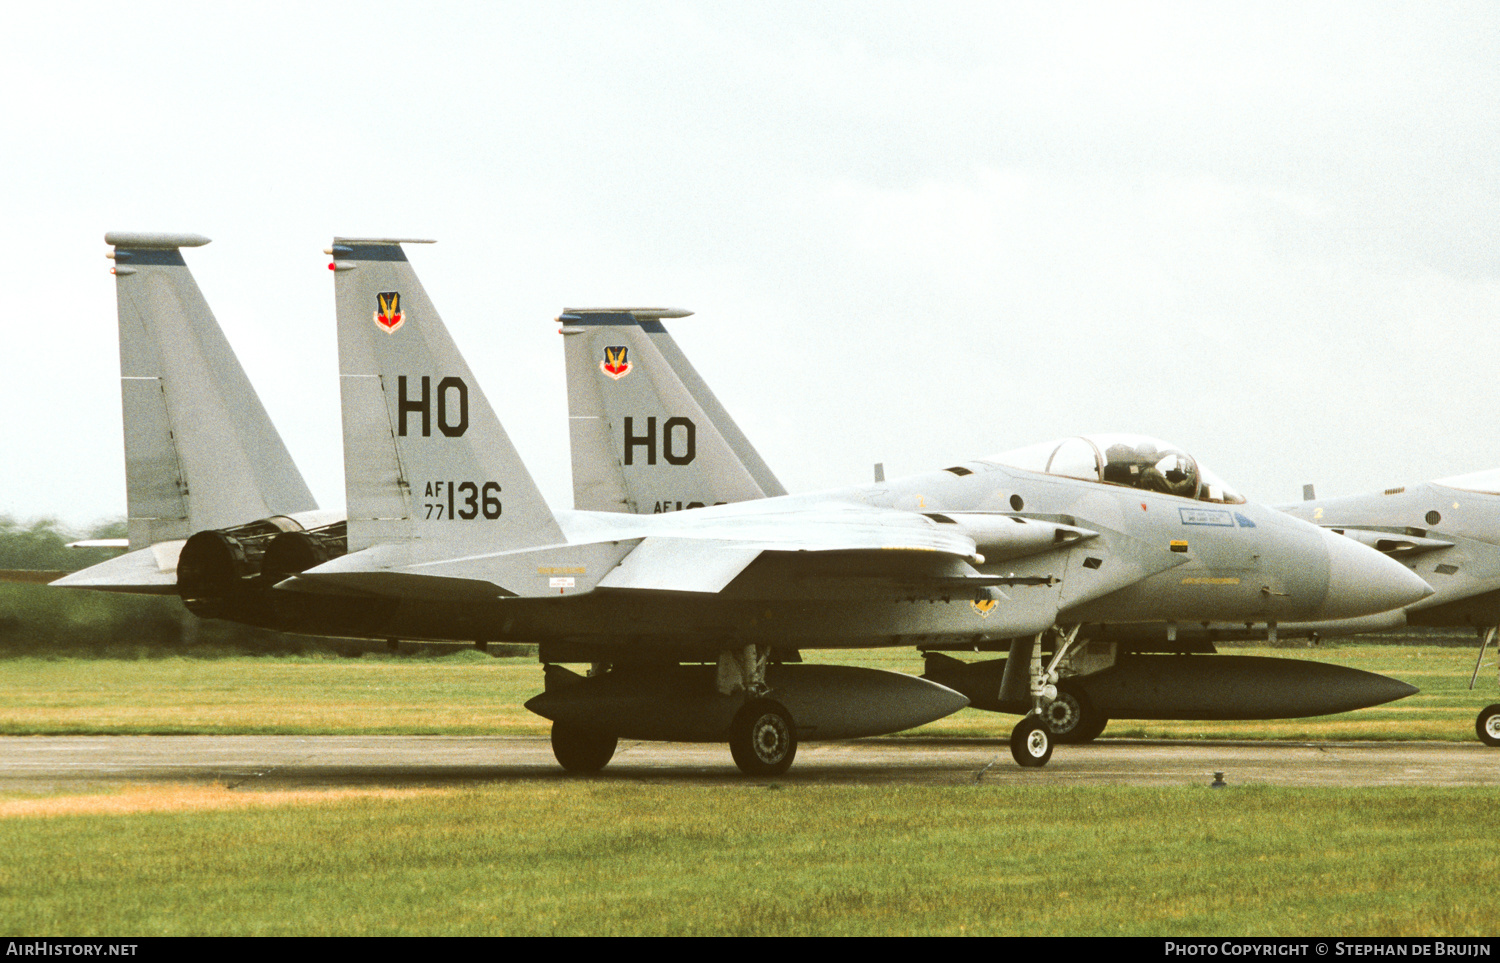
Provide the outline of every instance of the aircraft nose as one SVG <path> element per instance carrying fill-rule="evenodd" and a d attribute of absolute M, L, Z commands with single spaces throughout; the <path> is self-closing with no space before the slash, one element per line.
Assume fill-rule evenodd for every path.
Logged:
<path fill-rule="evenodd" d="M 1324 620 L 1354 618 L 1404 607 L 1433 594 L 1433 589 L 1411 570 L 1380 553 L 1332 531 L 1320 530 L 1329 553 L 1329 577 L 1328 592 L 1318 618 Z"/>

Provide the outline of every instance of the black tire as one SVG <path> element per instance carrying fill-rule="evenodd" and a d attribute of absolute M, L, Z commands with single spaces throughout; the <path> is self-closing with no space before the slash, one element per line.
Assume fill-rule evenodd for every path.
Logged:
<path fill-rule="evenodd" d="M 794 760 L 797 747 L 796 730 L 789 712 L 776 701 L 765 699 L 750 700 L 737 712 L 730 726 L 729 747 L 733 758 L 740 771 L 752 776 L 767 776 L 780 775 L 788 770 Z"/>
<path fill-rule="evenodd" d="M 1082 744 L 1092 741 L 1102 733 L 1109 720 L 1097 712 L 1086 694 L 1080 689 L 1070 686 L 1059 687 L 1058 698 L 1048 706 L 1043 714 L 1054 744 Z"/>
<path fill-rule="evenodd" d="M 1044 766 L 1050 759 L 1053 747 L 1053 740 L 1045 722 L 1038 715 L 1030 714 L 1023 718 L 1013 731 L 1010 738 L 1011 751 L 1014 759 L 1022 767 L 1031 768 Z"/>
<path fill-rule="evenodd" d="M 1500 704 L 1491 704 L 1480 712 L 1476 720 L 1476 732 L 1481 742 L 1490 747 L 1500 747 Z"/>
<path fill-rule="evenodd" d="M 616 735 L 554 722 L 551 731 L 551 743 L 555 758 L 566 771 L 578 773 L 595 773 L 601 771 L 610 761 L 617 747 L 618 739 Z"/>

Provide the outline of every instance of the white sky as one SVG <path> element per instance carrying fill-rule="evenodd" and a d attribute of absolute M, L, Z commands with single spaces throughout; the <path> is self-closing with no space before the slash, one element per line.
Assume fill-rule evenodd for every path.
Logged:
<path fill-rule="evenodd" d="M 125 514 L 114 299 L 106 230 L 199 232 L 215 243 L 184 254 L 321 504 L 343 505 L 331 276 L 321 251 L 334 235 L 436 237 L 410 257 L 549 501 L 571 503 L 560 340 L 551 321 L 564 305 L 670 304 L 699 312 L 672 327 L 681 345 L 792 492 L 866 481 L 876 460 L 897 476 L 1072 433 L 1137 430 L 1179 443 L 1252 498 L 1293 501 L 1308 480 L 1326 497 L 1496 466 L 1500 382 L 1500 7 L 1493 4 L 1286 4 L 466 3 L 32 4 L 6 9 L 0 91 L 0 281 L 6 318 L 0 350 L 0 513 L 83 524 Z"/>

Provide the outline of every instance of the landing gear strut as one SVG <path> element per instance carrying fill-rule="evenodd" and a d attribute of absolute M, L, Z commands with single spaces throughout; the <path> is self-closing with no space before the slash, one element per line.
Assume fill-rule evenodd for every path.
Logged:
<path fill-rule="evenodd" d="M 1476 732 L 1481 742 L 1490 747 L 1500 747 L 1500 704 L 1491 704 L 1481 711 L 1476 720 Z M 1479 629 L 1480 645 L 1479 652 L 1469 688 L 1473 689 L 1487 649 L 1500 633 L 1500 626 Z"/>
<path fill-rule="evenodd" d="M 1048 724 L 1049 715 L 1060 699 L 1057 668 L 1067 656 L 1076 641 L 1080 625 L 1067 630 L 1053 628 L 1059 641 L 1050 662 L 1044 670 L 1041 658 L 1041 634 L 1031 644 L 1029 689 L 1033 700 L 1033 709 L 1014 729 L 1011 736 L 1012 757 L 1023 767 L 1039 767 L 1045 765 L 1051 756 L 1054 738 Z M 1069 707 L 1065 705 L 1059 712 L 1066 717 Z"/>
<path fill-rule="evenodd" d="M 769 648 L 761 646 L 745 646 L 720 652 L 717 687 L 721 694 L 745 693 L 745 701 L 732 720 L 729 731 L 729 746 L 733 759 L 742 772 L 752 776 L 774 776 L 786 772 L 794 760 L 797 746 L 796 728 L 790 713 L 782 704 L 768 697 L 771 691 L 764 680 L 769 658 Z"/>

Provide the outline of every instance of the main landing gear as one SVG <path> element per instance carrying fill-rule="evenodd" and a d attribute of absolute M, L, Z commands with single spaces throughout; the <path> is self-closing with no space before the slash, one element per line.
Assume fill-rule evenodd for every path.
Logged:
<path fill-rule="evenodd" d="M 749 776 L 774 776 L 786 772 L 794 760 L 797 747 L 796 727 L 790 713 L 782 704 L 769 698 L 770 691 L 765 679 L 770 652 L 768 647 L 754 645 L 722 650 L 719 659 L 716 686 L 721 696 L 744 692 L 745 702 L 734 716 L 729 728 L 729 746 L 732 757 L 740 770 Z"/>
<path fill-rule="evenodd" d="M 1058 744 L 1083 744 L 1093 741 L 1103 732 L 1109 720 L 1094 708 L 1085 692 L 1067 683 L 1058 685 L 1058 697 L 1044 709 L 1044 717 L 1054 742 Z"/>
<path fill-rule="evenodd" d="M 756 778 L 784 774 L 794 762 L 798 744 L 797 725 L 785 703 L 773 697 L 765 678 L 770 655 L 769 647 L 745 646 L 721 651 L 717 666 L 687 665 L 632 666 L 621 669 L 595 662 L 586 678 L 555 665 L 545 667 L 546 691 L 527 703 L 528 708 L 552 720 L 551 743 L 556 760 L 568 772 L 587 774 L 600 772 L 612 760 L 620 737 L 675 741 L 727 741 L 734 763 L 745 773 Z M 830 687 L 835 693 L 848 690 L 847 677 L 834 670 L 832 679 L 809 668 L 799 697 L 797 686 L 790 683 L 783 698 L 795 705 L 806 705 L 808 685 Z M 896 700 L 911 702 L 910 687 L 900 687 Z M 920 688 L 937 689 L 930 684 L 907 680 Z M 888 694 L 892 687 L 885 683 L 879 690 Z M 900 715 L 900 704 L 889 711 Z"/>
<path fill-rule="evenodd" d="M 749 776 L 774 776 L 786 772 L 794 760 L 797 747 L 796 733 L 791 716 L 783 706 L 771 699 L 751 697 L 736 714 L 730 728 L 729 739 L 730 752 L 738 768 Z"/>

